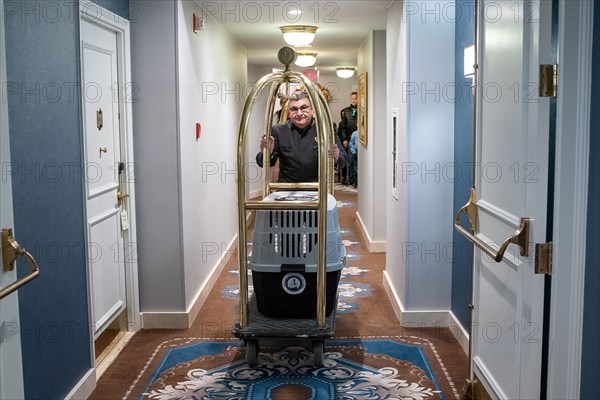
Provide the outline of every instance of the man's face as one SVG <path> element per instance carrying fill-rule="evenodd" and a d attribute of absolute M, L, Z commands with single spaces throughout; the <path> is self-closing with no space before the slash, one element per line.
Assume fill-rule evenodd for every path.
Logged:
<path fill-rule="evenodd" d="M 313 110 L 310 104 L 310 99 L 304 98 L 297 101 L 290 101 L 289 106 L 289 114 L 290 118 L 294 125 L 301 129 L 302 129 L 310 124 L 313 116 Z"/>
<path fill-rule="evenodd" d="M 352 94 L 350 97 L 350 103 L 352 107 L 356 107 L 357 103 L 357 96 L 356 94 Z"/>

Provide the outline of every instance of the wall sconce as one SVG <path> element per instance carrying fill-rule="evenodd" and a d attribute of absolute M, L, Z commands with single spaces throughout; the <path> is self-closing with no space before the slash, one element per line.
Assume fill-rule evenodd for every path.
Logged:
<path fill-rule="evenodd" d="M 291 46 L 308 46 L 313 42 L 314 38 L 317 28 L 316 26 L 300 25 L 290 25 L 286 26 L 281 26 L 280 29 L 283 34 L 284 41 Z"/>
<path fill-rule="evenodd" d="M 297 53 L 297 58 L 295 62 L 296 65 L 300 67 L 309 67 L 314 65 L 316 61 L 317 53 Z"/>
<path fill-rule="evenodd" d="M 353 67 L 338 67 L 340 68 L 336 68 L 336 72 L 337 76 L 343 79 L 345 79 L 349 78 L 353 76 L 355 72 L 355 68 Z"/>
<path fill-rule="evenodd" d="M 475 68 L 474 66 L 476 61 L 475 58 L 475 45 L 469 45 L 464 48 L 464 77 L 474 79 Z"/>

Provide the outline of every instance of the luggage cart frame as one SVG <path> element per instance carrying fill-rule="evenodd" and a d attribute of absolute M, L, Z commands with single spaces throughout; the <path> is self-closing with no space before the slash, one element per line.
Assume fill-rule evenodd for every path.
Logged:
<path fill-rule="evenodd" d="M 330 143 L 335 143 L 332 120 L 326 100 L 318 87 L 304 75 L 290 70 L 289 66 L 296 58 L 296 52 L 290 47 L 284 47 L 279 51 L 278 58 L 285 66 L 285 70 L 263 76 L 256 84 L 248 96 L 244 105 L 239 128 L 237 156 L 238 236 L 239 287 L 240 293 L 239 316 L 233 328 L 233 334 L 245 342 L 247 362 L 251 365 L 256 364 L 259 350 L 258 340 L 262 338 L 272 338 L 289 339 L 298 338 L 312 340 L 315 365 L 323 365 L 324 340 L 332 336 L 335 328 L 335 306 L 330 315 L 326 317 L 326 239 L 317 240 L 317 306 L 315 319 L 292 318 L 288 319 L 266 317 L 257 310 L 255 294 L 249 299 L 248 289 L 247 212 L 261 210 L 324 210 L 318 213 L 318 238 L 326 238 L 327 228 L 327 193 L 333 194 L 333 161 L 326 156 Z M 304 85 L 314 109 L 317 132 L 319 167 L 317 183 L 270 183 L 270 148 L 263 149 L 263 198 L 274 191 L 285 190 L 317 190 L 318 201 L 297 201 L 275 202 L 251 201 L 246 198 L 246 138 L 251 110 L 260 91 L 270 84 L 271 90 L 265 117 L 264 133 L 270 139 L 274 106 L 281 84 L 298 83 Z"/>

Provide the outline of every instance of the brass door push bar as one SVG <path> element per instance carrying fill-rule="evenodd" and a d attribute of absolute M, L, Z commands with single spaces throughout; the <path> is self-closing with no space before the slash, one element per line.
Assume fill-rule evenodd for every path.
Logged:
<path fill-rule="evenodd" d="M 12 229 L 7 229 L 3 228 L 1 233 L 3 268 L 4 272 L 8 272 L 14 270 L 14 263 L 17 257 L 21 256 L 25 257 L 30 267 L 30 273 L 24 277 L 8 285 L 0 290 L 0 299 L 4 298 L 35 278 L 39 275 L 39 267 L 33 256 L 21 246 L 17 242 L 14 238 L 12 233 Z"/>
<path fill-rule="evenodd" d="M 462 214 L 466 213 L 469 217 L 472 232 L 476 231 L 478 227 L 478 210 L 475 197 L 475 189 L 472 189 L 470 199 L 458 212 L 455 217 L 454 224 L 455 229 L 485 253 L 497 262 L 503 261 L 504 254 L 510 243 L 515 244 L 519 246 L 520 250 L 520 255 L 527 258 L 529 254 L 529 237 L 531 218 L 527 217 L 521 217 L 519 226 L 515 233 L 503 241 L 503 242 L 497 250 L 461 226 L 460 221 Z"/>

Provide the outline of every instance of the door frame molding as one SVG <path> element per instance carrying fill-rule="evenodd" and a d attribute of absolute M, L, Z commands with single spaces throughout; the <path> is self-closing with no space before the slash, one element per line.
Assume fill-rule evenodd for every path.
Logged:
<path fill-rule="evenodd" d="M 119 114 L 121 158 L 127 166 L 126 173 L 130 168 L 134 171 L 128 172 L 125 180 L 126 192 L 129 196 L 127 207 L 129 228 L 124 234 L 123 240 L 125 264 L 128 331 L 136 331 L 141 329 L 141 321 L 139 299 L 136 222 L 135 197 L 135 168 L 133 148 L 132 103 L 134 101 L 135 89 L 131 76 L 130 22 L 124 18 L 88 0 L 79 0 L 79 14 L 80 22 L 84 20 L 114 32 L 117 36 L 118 68 L 117 72 L 121 83 L 119 102 Z M 86 150 L 82 148 L 82 152 Z"/>
<path fill-rule="evenodd" d="M 584 292 L 589 152 L 591 87 L 592 68 L 593 2 L 559 2 L 559 70 L 557 108 L 556 153 L 556 172 L 554 196 L 553 257 L 552 287 L 550 304 L 548 377 L 547 398 L 579 398 L 580 391 Z"/>
<path fill-rule="evenodd" d="M 6 349 L 0 348 L 0 370 L 5 366 L 6 360 L 10 362 L 11 371 L 10 375 L 0 372 L 0 380 L 9 379 L 12 384 L 0 388 L 0 398 L 14 397 L 19 398 L 24 397 L 23 365 L 21 344 L 20 327 L 19 290 L 0 300 L 0 318 L 2 318 L 2 309 L 10 311 L 9 318 L 15 318 L 8 323 L 17 323 L 16 332 L 12 339 L 7 339 L 4 329 L 0 329 L 0 339 Z M 0 151 L 5 157 L 0 156 L 1 162 L 10 162 L 10 137 L 8 111 L 8 102 L 3 100 L 0 104 Z M 1 228 L 14 228 L 12 189 L 12 180 L 9 175 L 7 180 L 2 183 L 6 192 L 0 193 L 0 201 L 5 211 L 0 211 L 4 215 L 0 220 Z M 6 50 L 5 29 L 4 0 L 0 0 L 0 82 L 7 82 L 6 63 L 7 59 Z M 10 272 L 4 272 L 0 270 L 0 288 L 5 286 L 17 280 L 17 268 Z M 0 319 L 0 324 L 4 324 L 4 319 Z M 3 131 L 6 136 L 2 136 Z"/>

